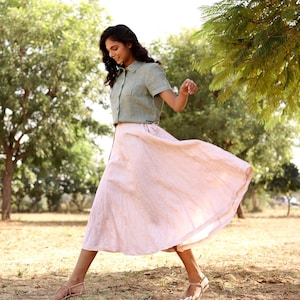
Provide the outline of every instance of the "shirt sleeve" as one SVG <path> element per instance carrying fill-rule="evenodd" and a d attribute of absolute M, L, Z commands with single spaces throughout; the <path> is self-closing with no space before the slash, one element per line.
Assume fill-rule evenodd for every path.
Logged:
<path fill-rule="evenodd" d="M 146 77 L 146 83 L 145 83 L 150 94 L 154 97 L 160 93 L 166 90 L 172 89 L 169 82 L 166 77 L 166 75 L 164 71 L 159 64 L 155 63 L 149 63 L 145 65 L 147 65 L 147 69 L 145 79 Z"/>

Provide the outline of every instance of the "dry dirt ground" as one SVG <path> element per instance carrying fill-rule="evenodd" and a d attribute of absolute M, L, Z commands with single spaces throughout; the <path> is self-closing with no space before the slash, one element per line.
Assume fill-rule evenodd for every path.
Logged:
<path fill-rule="evenodd" d="M 293 207 L 289 218 L 285 217 L 287 208 L 279 208 L 260 214 L 247 214 L 244 220 L 235 219 L 211 240 L 194 250 L 202 269 L 210 280 L 210 288 L 202 299 L 249 299 L 300 300 L 300 208 Z M 0 299 L 48 299 L 49 295 L 58 288 L 60 284 L 66 281 L 74 265 L 80 249 L 88 214 L 13 214 L 10 222 L 0 222 Z M 100 300 L 110 299 L 117 300 L 129 299 L 136 300 L 177 300 L 183 294 L 187 286 L 186 274 L 176 254 L 162 252 L 153 255 L 137 257 L 129 257 L 121 254 L 99 253 L 91 266 L 86 279 L 86 294 L 73 299 Z"/>

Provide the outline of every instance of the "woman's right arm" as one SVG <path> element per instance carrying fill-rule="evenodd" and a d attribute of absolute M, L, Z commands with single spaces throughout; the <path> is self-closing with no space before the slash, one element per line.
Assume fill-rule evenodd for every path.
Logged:
<path fill-rule="evenodd" d="M 190 79 L 186 79 L 182 84 L 180 87 L 178 95 L 177 95 L 171 90 L 166 90 L 160 93 L 160 97 L 176 112 L 182 112 L 186 106 L 188 99 L 189 95 L 194 94 L 198 91 L 198 88 L 196 84 L 191 80 Z"/>

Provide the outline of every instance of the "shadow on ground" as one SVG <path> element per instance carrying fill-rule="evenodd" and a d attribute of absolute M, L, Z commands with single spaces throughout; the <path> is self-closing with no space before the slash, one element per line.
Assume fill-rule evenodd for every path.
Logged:
<path fill-rule="evenodd" d="M 86 279 L 86 293 L 79 297 L 71 299 L 100 300 L 124 300 L 128 299 L 133 300 L 178 300 L 183 293 L 187 285 L 186 277 L 184 269 L 179 267 L 162 267 L 154 269 L 130 272 L 98 273 L 89 272 Z M 222 300 L 227 299 L 236 300 L 240 299 L 263 300 L 300 300 L 300 277 L 299 270 L 291 268 L 288 272 L 278 269 L 272 271 L 255 267 L 245 268 L 238 268 L 227 266 L 226 270 L 221 268 L 211 267 L 204 268 L 207 275 L 210 281 L 210 288 L 202 299 L 215 299 Z M 65 282 L 68 274 L 51 274 L 43 276 L 28 279 L 22 279 L 14 278 L 10 280 L 7 279 L 1 280 L 0 295 L 0 299 L 7 300 L 13 300 L 48 299 L 49 295 L 58 288 L 59 284 Z"/>

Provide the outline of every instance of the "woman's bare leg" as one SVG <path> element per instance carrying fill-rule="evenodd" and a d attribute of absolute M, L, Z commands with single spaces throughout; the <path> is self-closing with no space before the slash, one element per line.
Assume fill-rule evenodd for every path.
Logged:
<path fill-rule="evenodd" d="M 89 268 L 97 253 L 97 251 L 90 251 L 82 249 L 79 256 L 78 260 L 72 273 L 70 277 L 68 282 L 73 283 L 78 283 L 83 282 L 87 272 Z"/>
<path fill-rule="evenodd" d="M 182 252 L 177 251 L 176 248 L 175 249 L 177 253 L 184 265 L 187 272 L 189 282 L 192 283 L 200 283 L 205 277 L 205 276 L 201 271 L 198 265 L 193 253 L 191 249 L 186 250 Z M 198 295 L 201 294 L 201 287 L 194 285 L 190 285 L 187 290 L 185 294 L 183 299 L 189 299 L 193 300 L 195 299 L 199 299 Z"/>
<path fill-rule="evenodd" d="M 56 292 L 54 296 L 49 299 L 54 300 L 60 300 L 64 298 L 67 294 L 69 290 L 68 287 L 77 286 L 72 289 L 72 293 L 78 293 L 83 289 L 83 285 L 80 285 L 80 283 L 83 283 L 87 272 L 89 268 L 97 253 L 97 251 L 90 251 L 82 249 L 80 253 L 79 257 L 71 275 L 69 278 L 68 282 L 64 285 Z"/>
<path fill-rule="evenodd" d="M 193 253 L 191 249 L 189 249 L 182 252 L 180 252 L 176 250 L 177 253 L 184 265 L 187 272 L 189 282 L 194 283 L 200 282 L 202 279 L 203 275 L 198 265 Z"/>

